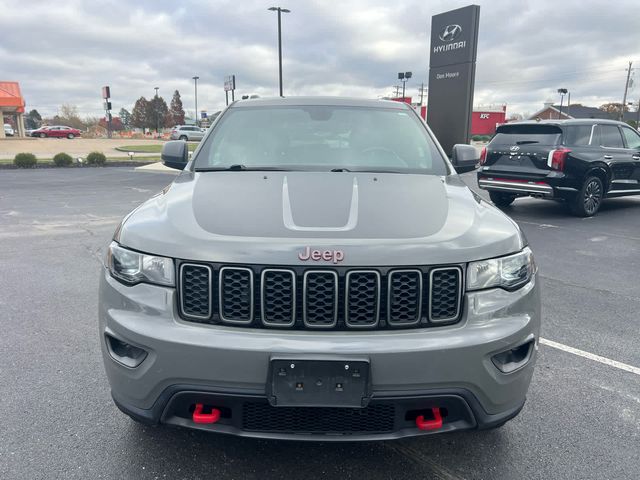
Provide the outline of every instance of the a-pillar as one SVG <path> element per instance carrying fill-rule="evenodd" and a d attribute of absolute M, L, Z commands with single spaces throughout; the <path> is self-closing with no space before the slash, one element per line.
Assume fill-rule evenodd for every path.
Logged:
<path fill-rule="evenodd" d="M 0 138 L 5 138 L 4 125 L 4 116 L 2 111 L 0 108 L 0 126 L 3 128 L 0 128 Z"/>

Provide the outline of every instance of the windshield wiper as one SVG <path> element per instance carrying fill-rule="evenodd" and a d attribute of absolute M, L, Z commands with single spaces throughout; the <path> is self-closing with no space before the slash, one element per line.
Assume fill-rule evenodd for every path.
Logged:
<path fill-rule="evenodd" d="M 282 168 L 278 167 L 264 166 L 254 166 L 248 167 L 242 164 L 234 164 L 229 166 L 223 167 L 204 167 L 195 169 L 196 172 L 202 172 L 225 171 L 288 171 L 289 169 Z"/>
<path fill-rule="evenodd" d="M 340 168 L 336 168 L 329 170 L 332 172 L 343 172 L 366 173 L 409 173 L 392 169 L 380 168 L 379 169 L 363 167 L 364 168 L 347 169 L 349 168 L 338 167 Z"/>

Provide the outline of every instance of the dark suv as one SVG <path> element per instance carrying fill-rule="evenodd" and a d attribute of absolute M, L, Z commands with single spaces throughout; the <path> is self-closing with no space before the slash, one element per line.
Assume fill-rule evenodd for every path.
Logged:
<path fill-rule="evenodd" d="M 509 206 L 518 196 L 530 196 L 565 200 L 574 214 L 581 216 L 592 216 L 597 212 L 604 198 L 640 194 L 640 134 L 624 123 L 615 121 L 598 119 L 564 120 L 521 122 L 499 126 L 496 135 L 482 151 L 478 176 L 479 187 L 489 191 L 492 202 L 500 207 Z"/>

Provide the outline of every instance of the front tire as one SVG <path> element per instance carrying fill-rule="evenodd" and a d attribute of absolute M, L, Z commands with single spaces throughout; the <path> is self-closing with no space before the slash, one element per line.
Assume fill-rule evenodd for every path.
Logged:
<path fill-rule="evenodd" d="M 516 198 L 516 195 L 504 193 L 502 192 L 490 191 L 489 194 L 491 200 L 497 207 L 502 208 L 510 206 Z"/>
<path fill-rule="evenodd" d="M 44 133 L 40 133 L 39 136 L 41 138 L 46 138 L 46 134 Z"/>
<path fill-rule="evenodd" d="M 68 134 L 67 137 L 69 139 L 73 139 L 75 137 L 74 134 Z"/>
<path fill-rule="evenodd" d="M 602 180 L 598 177 L 592 176 L 586 179 L 582 187 L 570 203 L 570 208 L 573 214 L 582 217 L 591 217 L 597 213 L 601 205 L 602 200 L 604 197 L 604 188 Z"/>

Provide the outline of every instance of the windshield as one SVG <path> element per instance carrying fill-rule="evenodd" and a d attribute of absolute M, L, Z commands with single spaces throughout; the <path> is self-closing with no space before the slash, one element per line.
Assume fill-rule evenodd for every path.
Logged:
<path fill-rule="evenodd" d="M 195 160 L 195 171 L 214 169 L 274 169 L 328 171 L 371 171 L 444 175 L 448 173 L 447 167 L 435 145 L 416 115 L 411 112 L 386 108 L 366 108 L 335 106 L 288 106 L 284 107 L 255 107 L 231 108 L 224 115 L 202 147 Z"/>

